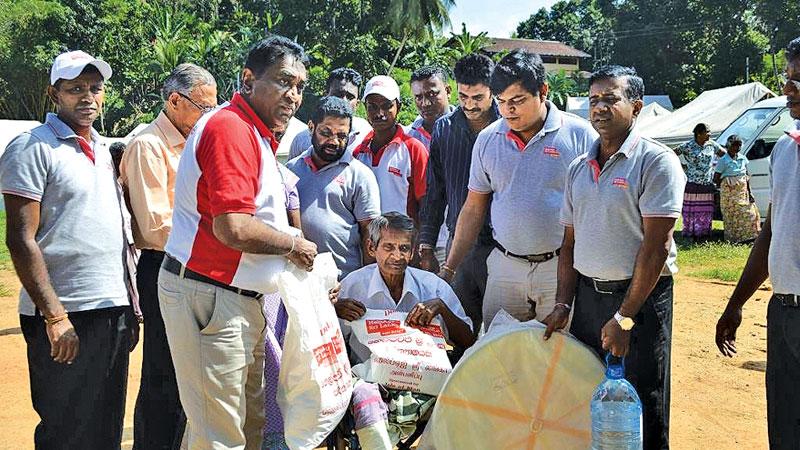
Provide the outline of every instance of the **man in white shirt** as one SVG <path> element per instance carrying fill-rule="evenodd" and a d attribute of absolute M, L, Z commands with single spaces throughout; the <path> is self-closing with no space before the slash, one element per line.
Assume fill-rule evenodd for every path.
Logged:
<path fill-rule="evenodd" d="M 446 282 L 432 273 L 408 267 L 414 253 L 417 232 L 412 219 L 402 213 L 391 212 L 381 215 L 369 224 L 370 241 L 368 251 L 378 262 L 353 272 L 342 281 L 338 299 L 334 300 L 334 305 L 341 322 L 344 338 L 349 340 L 351 359 L 359 362 L 369 359 L 370 351 L 352 335 L 349 322 L 361 318 L 368 308 L 408 312 L 406 324 L 415 327 L 429 325 L 434 318 L 440 317 L 448 340 L 462 348 L 468 348 L 474 341 L 471 321 L 467 316 L 454 292 Z M 381 397 L 378 385 L 360 381 L 356 384 L 353 396 L 353 404 L 356 432 L 362 447 L 366 449 L 391 449 L 397 438 L 389 439 L 388 407 Z M 389 391 L 390 397 L 397 392 Z"/>

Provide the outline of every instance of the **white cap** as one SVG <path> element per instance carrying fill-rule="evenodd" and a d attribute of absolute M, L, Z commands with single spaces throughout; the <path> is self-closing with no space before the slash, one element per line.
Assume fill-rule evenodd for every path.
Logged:
<path fill-rule="evenodd" d="M 367 82 L 362 99 L 364 101 L 369 94 L 378 94 L 391 101 L 395 100 L 400 98 L 400 90 L 398 85 L 394 79 L 388 76 L 383 75 L 379 75 L 373 77 Z"/>
<path fill-rule="evenodd" d="M 87 65 L 92 65 L 96 67 L 106 81 L 112 76 L 112 70 L 107 62 L 97 59 L 86 53 L 78 50 L 60 54 L 55 59 L 51 68 L 50 81 L 53 86 L 59 79 L 70 80 L 78 77 Z"/>

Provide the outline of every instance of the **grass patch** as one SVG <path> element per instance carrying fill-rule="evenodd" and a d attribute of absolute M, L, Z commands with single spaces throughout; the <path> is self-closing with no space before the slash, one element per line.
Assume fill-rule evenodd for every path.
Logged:
<path fill-rule="evenodd" d="M 733 244 L 722 241 L 711 241 L 698 244 L 689 243 L 678 238 L 678 266 L 681 271 L 693 277 L 708 279 L 716 279 L 724 281 L 734 282 L 739 279 L 752 247 L 750 244 Z"/>

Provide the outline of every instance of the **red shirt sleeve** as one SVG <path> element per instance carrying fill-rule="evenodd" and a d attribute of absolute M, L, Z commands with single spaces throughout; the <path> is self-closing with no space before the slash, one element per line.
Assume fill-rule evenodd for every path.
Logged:
<path fill-rule="evenodd" d="M 214 217 L 227 213 L 238 213 L 255 214 L 255 198 L 259 189 L 259 182 L 261 155 L 261 149 L 254 130 L 241 121 L 234 113 L 222 110 L 210 119 L 204 128 L 195 152 L 195 156 L 207 188 L 210 213 Z"/>
<path fill-rule="evenodd" d="M 421 142 L 414 138 L 408 138 L 405 142 L 411 157 L 411 174 L 409 181 L 410 186 L 409 190 L 418 202 L 425 196 L 427 188 L 426 179 L 426 175 L 428 160 L 428 153 L 425 147 Z"/>

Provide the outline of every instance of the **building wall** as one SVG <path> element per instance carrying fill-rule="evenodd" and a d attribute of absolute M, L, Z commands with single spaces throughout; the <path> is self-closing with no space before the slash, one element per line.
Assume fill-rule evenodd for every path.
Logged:
<path fill-rule="evenodd" d="M 579 67 L 578 64 L 568 64 L 548 63 L 544 63 L 545 70 L 550 73 L 554 72 L 558 72 L 563 69 L 567 74 L 570 74 L 579 71 Z"/>

